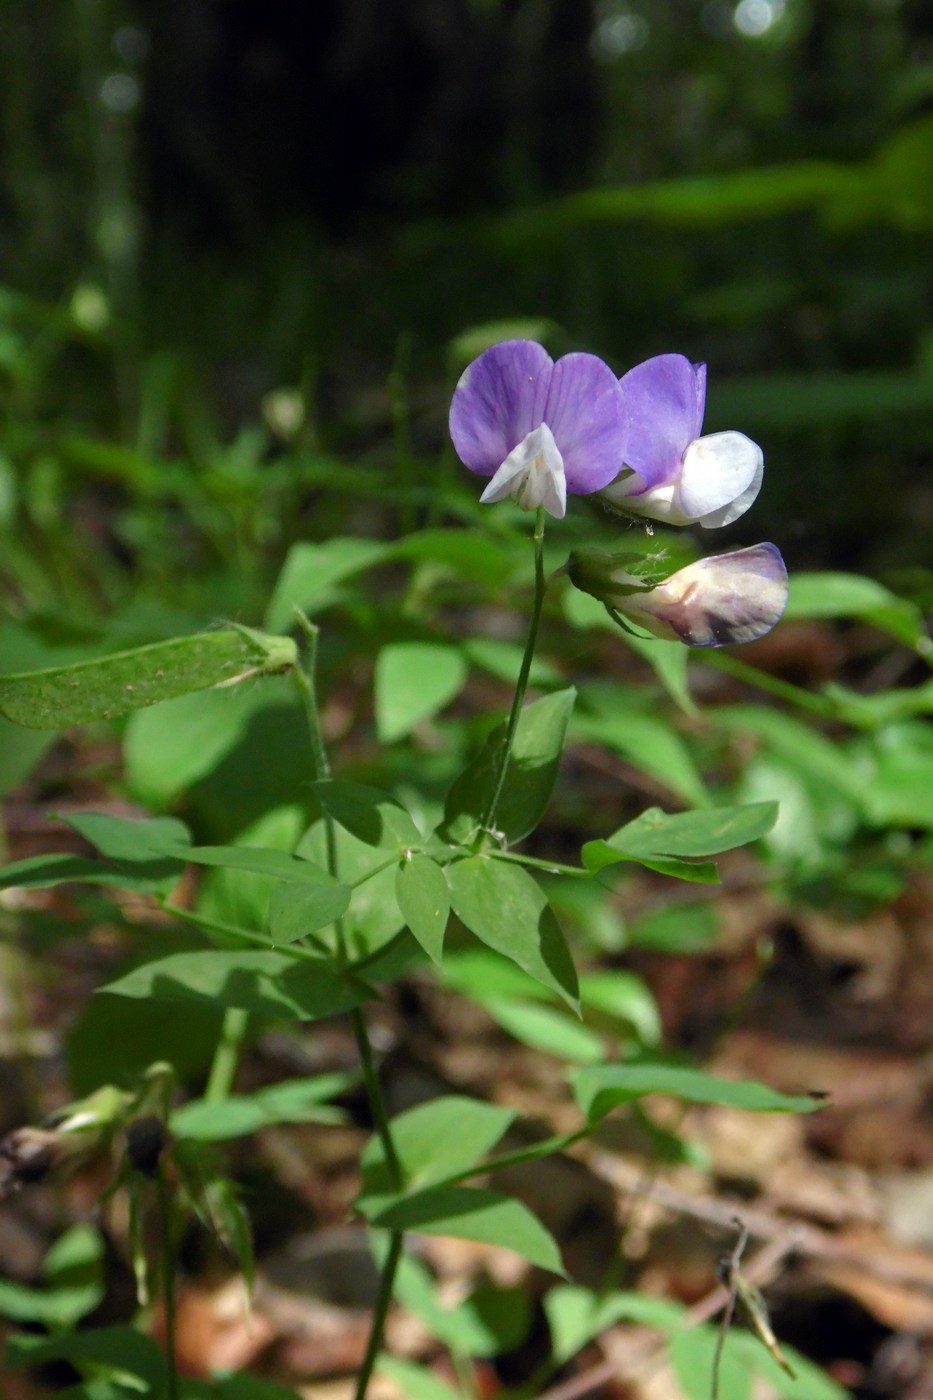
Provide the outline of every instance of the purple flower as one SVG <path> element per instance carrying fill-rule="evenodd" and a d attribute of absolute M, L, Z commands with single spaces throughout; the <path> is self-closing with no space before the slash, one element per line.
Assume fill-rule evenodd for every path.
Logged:
<path fill-rule="evenodd" d="M 567 566 L 573 584 L 603 601 L 608 608 L 663 638 L 705 648 L 753 641 L 769 632 L 782 616 L 788 597 L 788 578 L 783 559 L 774 544 L 764 543 L 745 549 L 703 559 L 680 570 L 652 588 L 625 568 L 632 556 L 615 556 L 591 549 L 575 550 Z"/>
<path fill-rule="evenodd" d="M 675 525 L 698 524 L 709 527 L 725 526 L 743 514 L 757 497 L 763 474 L 762 449 L 743 434 L 732 430 L 700 437 L 706 398 L 706 367 L 678 354 L 664 354 L 648 360 L 629 371 L 620 381 L 625 401 L 625 430 L 621 459 L 624 469 L 621 475 L 600 493 L 604 498 L 630 512 Z"/>
<path fill-rule="evenodd" d="M 618 473 L 624 439 L 623 391 L 611 369 L 595 355 L 573 352 L 554 362 L 540 345 L 522 339 L 495 344 L 470 364 L 458 382 L 450 409 L 450 433 L 458 455 L 469 469 L 491 479 L 480 497 L 485 504 L 512 496 L 526 510 L 541 507 L 559 519 L 566 513 L 566 493 L 591 494 L 608 485 Z"/>

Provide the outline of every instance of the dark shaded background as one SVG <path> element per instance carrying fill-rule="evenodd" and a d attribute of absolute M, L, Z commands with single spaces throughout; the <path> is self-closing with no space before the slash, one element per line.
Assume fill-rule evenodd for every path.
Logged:
<path fill-rule="evenodd" d="M 114 382 L 78 354 L 53 389 L 85 427 L 106 435 L 133 433 L 147 377 L 170 362 L 198 383 L 227 435 L 256 417 L 263 394 L 280 384 L 304 384 L 323 439 L 355 453 L 386 432 L 385 381 L 403 359 L 418 450 L 431 454 L 443 439 L 443 406 L 454 370 L 448 343 L 470 326 L 521 316 L 549 321 L 551 348 L 592 347 L 622 369 L 654 352 L 676 348 L 711 365 L 708 427 L 739 426 L 764 442 L 770 471 L 755 526 L 780 538 L 792 564 L 872 568 L 889 578 L 927 559 L 933 504 L 926 453 L 933 416 L 933 342 L 929 334 L 930 232 L 933 217 L 933 12 L 920 0 L 411 0 L 315 0 L 148 0 L 76 0 L 68 5 L 9 0 L 0 73 L 3 109 L 0 253 L 8 284 L 48 304 L 68 305 L 76 287 L 104 290 Z"/>

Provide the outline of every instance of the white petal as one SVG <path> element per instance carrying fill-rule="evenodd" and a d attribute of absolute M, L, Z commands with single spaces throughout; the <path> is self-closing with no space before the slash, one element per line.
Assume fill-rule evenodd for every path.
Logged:
<path fill-rule="evenodd" d="M 523 509 L 536 509 L 541 506 L 554 517 L 562 519 L 566 512 L 566 479 L 562 457 L 549 427 L 543 423 L 528 434 L 509 454 L 491 479 L 480 497 L 481 503 L 492 503 L 512 496 Z"/>
<path fill-rule="evenodd" d="M 727 431 L 701 437 L 690 444 L 684 454 L 677 500 L 685 522 L 695 522 L 706 527 L 719 527 L 730 523 L 745 512 L 757 496 L 763 477 L 763 454 L 759 446 L 739 431 Z"/>

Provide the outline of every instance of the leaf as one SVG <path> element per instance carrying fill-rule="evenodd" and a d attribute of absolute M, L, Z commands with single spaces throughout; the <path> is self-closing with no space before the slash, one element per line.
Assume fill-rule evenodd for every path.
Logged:
<path fill-rule="evenodd" d="M 577 1063 L 595 1063 L 605 1059 L 606 1047 L 601 1036 L 560 1010 L 553 1007 L 494 997 L 486 997 L 480 1002 L 497 1023 L 512 1036 L 521 1042 L 558 1058 Z"/>
<path fill-rule="evenodd" d="M 773 1112 L 813 1112 L 824 1105 L 820 1095 L 785 1095 L 756 1081 L 746 1080 L 736 1081 L 723 1079 L 692 1067 L 675 1065 L 659 1060 L 642 1060 L 634 1063 L 588 1067 L 575 1072 L 572 1077 L 573 1092 L 581 1108 L 591 1122 L 597 1122 L 614 1108 L 653 1093 L 667 1094 L 691 1103 L 727 1105 L 752 1111 Z"/>
<path fill-rule="evenodd" d="M 166 881 L 166 866 L 164 862 L 144 861 L 138 867 L 127 863 L 115 868 L 100 861 L 64 854 L 52 854 L 45 856 L 30 857 L 0 868 L 0 888 L 45 888 L 64 883 L 79 883 L 121 888 L 142 893 L 163 891 Z M 184 867 L 179 861 L 178 871 Z"/>
<path fill-rule="evenodd" d="M 450 891 L 444 870 L 427 856 L 416 852 L 400 863 L 396 871 L 396 895 L 401 913 L 412 934 L 436 964 L 442 961 L 444 937 L 450 910 Z"/>
<path fill-rule="evenodd" d="M 392 743 L 408 734 L 423 720 L 443 709 L 462 689 L 468 673 L 467 661 L 458 647 L 432 642 L 404 642 L 385 645 L 377 656 L 374 679 L 377 734 L 382 744 Z"/>
<path fill-rule="evenodd" d="M 279 1019 L 315 1020 L 339 1014 L 360 1004 L 367 994 L 366 988 L 341 976 L 326 959 L 295 959 L 279 953 L 261 951 L 253 952 L 204 951 L 176 954 L 145 964 L 98 989 L 98 993 L 144 999 L 153 998 L 210 1003 L 224 1007 L 237 1006 L 263 1016 Z"/>
<path fill-rule="evenodd" d="M 178 847 L 190 845 L 191 839 L 189 829 L 176 818 L 129 819 L 95 812 L 78 812 L 59 816 L 60 820 L 77 831 L 107 859 L 117 862 L 137 862 L 168 860 L 183 864 L 184 856 L 179 853 Z"/>
<path fill-rule="evenodd" d="M 437 1098 L 396 1115 L 391 1121 L 393 1142 L 407 1185 L 422 1187 L 443 1181 L 478 1163 L 502 1137 L 514 1119 L 515 1111 L 457 1094 Z M 389 1177 L 381 1139 L 373 1135 L 364 1151 L 361 1164 L 365 1194 L 371 1195 L 389 1190 Z"/>
<path fill-rule="evenodd" d="M 268 692 L 276 693 L 282 682 L 272 681 L 262 688 L 238 687 L 195 692 L 154 708 L 135 712 L 128 720 L 124 735 L 124 758 L 128 783 L 134 796 L 150 808 L 164 807 L 215 768 L 242 739 L 253 716 L 268 703 Z"/>
<path fill-rule="evenodd" d="M 12 721 L 31 728 L 55 730 L 121 714 L 208 687 L 244 679 L 249 675 L 285 669 L 296 661 L 297 648 L 291 639 L 267 636 L 244 628 L 229 628 L 158 643 L 67 666 L 0 677 L 0 712 Z"/>
<path fill-rule="evenodd" d="M 658 1044 L 661 1038 L 661 1026 L 657 1003 L 643 980 L 634 973 L 615 969 L 585 973 L 580 980 L 580 994 L 583 1007 L 632 1027 L 641 1041 L 646 1044 Z"/>
<path fill-rule="evenodd" d="M 559 1274 L 563 1273 L 559 1250 L 552 1236 L 530 1211 L 518 1201 L 489 1190 L 454 1186 L 450 1187 L 434 1187 L 400 1198 L 370 1214 L 366 1212 L 370 1224 L 383 1228 L 462 1238 L 510 1249 L 532 1264 Z"/>
<path fill-rule="evenodd" d="M 599 1292 L 576 1285 L 557 1285 L 548 1291 L 543 1301 L 551 1336 L 554 1361 L 559 1364 L 567 1363 L 589 1342 L 620 1321 L 628 1321 L 670 1332 L 679 1326 L 684 1312 L 682 1305 L 669 1300 L 626 1291 Z"/>
<path fill-rule="evenodd" d="M 382 1354 L 375 1367 L 376 1372 L 387 1378 L 407 1400 L 460 1400 L 461 1392 L 452 1389 L 438 1378 L 425 1366 Z"/>
<path fill-rule="evenodd" d="M 796 574 L 792 577 L 785 616 L 789 618 L 833 618 L 851 616 L 862 618 L 926 655 L 930 654 L 933 648 L 921 611 L 916 605 L 896 595 L 875 580 L 864 576 L 839 572 Z"/>
<path fill-rule="evenodd" d="M 454 1306 L 443 1306 L 438 1298 L 438 1291 L 427 1267 L 413 1255 L 403 1253 L 396 1277 L 395 1296 L 404 1307 L 422 1320 L 431 1334 L 457 1355 L 465 1357 L 490 1357 L 515 1349 L 527 1335 L 530 1323 L 530 1306 L 527 1290 L 519 1286 L 501 1287 L 482 1282 L 470 1295 Z"/>
<path fill-rule="evenodd" d="M 597 871 L 616 861 L 630 859 L 659 869 L 657 862 L 672 857 L 677 860 L 720 853 L 759 838 L 774 825 L 779 810 L 775 802 L 763 802 L 670 815 L 657 808 L 647 809 L 640 817 L 621 828 L 607 840 L 586 843 L 581 852 L 582 861 L 589 870 Z M 675 866 L 670 873 L 679 873 Z"/>
<path fill-rule="evenodd" d="M 505 957 L 486 948 L 474 946 L 449 952 L 445 957 L 441 974 L 442 980 L 446 986 L 478 1001 L 490 996 L 521 1000 L 538 999 L 550 1000 L 551 992 Z"/>
<path fill-rule="evenodd" d="M 845 747 L 824 737 L 809 725 L 787 714 L 760 706 L 736 705 L 717 709 L 711 716 L 716 725 L 729 733 L 749 733 L 757 736 L 766 747 L 802 773 L 808 783 L 827 786 L 843 796 L 861 813 L 866 797 L 866 786 L 863 775 L 851 761 Z"/>
<path fill-rule="evenodd" d="M 343 1115 L 332 1107 L 323 1107 L 327 1100 L 348 1088 L 356 1080 L 349 1074 L 330 1074 L 285 1081 L 250 1095 L 231 1095 L 224 1098 L 193 1100 L 175 1111 L 170 1119 L 174 1137 L 195 1139 L 199 1141 L 220 1141 L 254 1132 L 260 1128 L 280 1123 L 324 1122 L 331 1123 L 342 1121 Z"/>
<path fill-rule="evenodd" d="M 0 1314 L 18 1322 L 37 1322 L 50 1329 L 69 1328 L 97 1307 L 104 1294 L 103 1271 L 104 1247 L 100 1232 L 89 1225 L 79 1224 L 72 1227 L 51 1246 L 43 1263 L 43 1272 L 48 1283 L 46 1288 L 34 1288 L 0 1278 Z"/>
<path fill-rule="evenodd" d="M 293 545 L 289 551 L 276 583 L 266 612 L 265 625 L 271 632 L 285 631 L 294 623 L 293 607 L 300 606 L 310 617 L 330 605 L 339 596 L 338 585 L 355 574 L 370 568 L 381 562 L 389 553 L 388 547 L 375 541 L 350 537 L 335 537 L 318 544 L 300 542 Z"/>
<path fill-rule="evenodd" d="M 463 653 L 473 665 L 480 667 L 507 684 L 513 684 L 520 671 L 523 657 L 523 649 L 514 643 L 491 637 L 477 637 L 466 640 L 463 644 Z M 528 682 L 537 688 L 559 685 L 562 678 L 558 669 L 542 658 L 533 657 Z"/>
<path fill-rule="evenodd" d="M 13 1366 L 36 1366 L 52 1360 L 65 1360 L 77 1363 L 90 1362 L 108 1371 L 140 1378 L 147 1383 L 151 1395 L 162 1394 L 166 1383 L 166 1363 L 162 1350 L 154 1340 L 131 1326 L 112 1326 L 60 1333 L 50 1337 L 20 1334 L 10 1337 L 7 1344 L 7 1362 Z"/>
<path fill-rule="evenodd" d="M 314 886 L 327 891 L 336 897 L 337 882 L 325 871 L 311 861 L 275 848 L 232 846 L 189 846 L 177 848 L 179 857 L 192 864 L 254 873 L 269 876 L 281 881 L 302 886 Z"/>
<path fill-rule="evenodd" d="M 321 928 L 331 925 L 343 916 L 349 906 L 352 892 L 349 887 L 329 878 L 326 882 L 310 885 L 282 882 L 273 889 L 269 905 L 269 928 L 270 940 L 273 944 L 292 943 Z"/>
<path fill-rule="evenodd" d="M 399 850 L 422 845 L 424 839 L 406 810 L 388 794 L 376 788 L 352 782 L 328 779 L 314 782 L 311 786 L 320 803 L 332 818 L 359 840 L 370 846 L 382 849 Z"/>
<path fill-rule="evenodd" d="M 574 719 L 572 734 L 574 741 L 587 741 L 601 744 L 620 754 L 638 770 L 658 779 L 685 801 L 698 806 L 708 806 L 709 794 L 690 753 L 683 741 L 664 719 L 623 709 L 613 714 L 578 714 Z M 686 654 L 686 648 L 678 643 L 680 650 Z"/>
<path fill-rule="evenodd" d="M 213 1384 L 213 1394 L 216 1400 L 302 1400 L 297 1392 L 268 1380 L 243 1373 L 239 1373 L 218 1377 Z"/>
<path fill-rule="evenodd" d="M 475 856 L 453 862 L 448 868 L 452 905 L 461 922 L 485 944 L 514 962 L 538 982 L 556 992 L 579 1014 L 578 988 L 576 972 L 562 932 L 541 888 L 521 866 L 483 856 Z"/>
<path fill-rule="evenodd" d="M 392 558 L 422 560 L 446 567 L 452 575 L 475 580 L 496 591 L 505 585 L 522 565 L 516 552 L 501 542 L 479 534 L 472 529 L 460 529 L 450 526 L 413 532 L 390 547 Z"/>
<path fill-rule="evenodd" d="M 576 691 L 570 687 L 525 706 L 519 717 L 510 761 L 496 816 L 496 826 L 510 844 L 523 839 L 537 826 L 547 807 L 553 788 Z M 498 773 L 507 726 L 503 723 L 492 732 L 481 752 L 455 781 L 447 796 L 442 836 L 454 842 L 468 842 L 479 828 L 490 800 Z"/>

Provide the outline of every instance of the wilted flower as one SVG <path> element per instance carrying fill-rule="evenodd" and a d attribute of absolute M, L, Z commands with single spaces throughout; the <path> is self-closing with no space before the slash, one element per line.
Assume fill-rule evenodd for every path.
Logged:
<path fill-rule="evenodd" d="M 625 403 L 625 429 L 620 460 L 624 469 L 620 476 L 600 492 L 603 498 L 629 512 L 675 525 L 697 524 L 711 528 L 727 525 L 747 511 L 759 492 L 763 473 L 763 451 L 741 432 L 729 431 L 700 436 L 705 409 L 706 365 L 694 364 L 680 354 L 664 354 L 645 361 L 623 376 L 620 383 Z"/>
<path fill-rule="evenodd" d="M 653 587 L 629 571 L 630 555 L 611 555 L 597 549 L 583 549 L 573 552 L 566 568 L 574 585 L 598 598 L 612 612 L 643 627 L 661 638 L 681 641 L 694 646 L 709 647 L 748 642 L 767 634 L 779 620 L 787 603 L 788 581 L 784 561 L 774 544 L 766 543 L 703 559 L 680 570 Z"/>
<path fill-rule="evenodd" d="M 570 353 L 555 363 L 538 343 L 515 339 L 492 346 L 469 365 L 457 384 L 450 411 L 450 434 L 459 457 L 470 470 L 491 479 L 480 497 L 485 504 L 511 496 L 526 510 L 541 507 L 557 519 L 565 516 L 567 492 L 589 495 L 608 485 L 618 473 L 624 440 L 623 391 L 611 369 L 597 357 L 584 353 Z"/>

